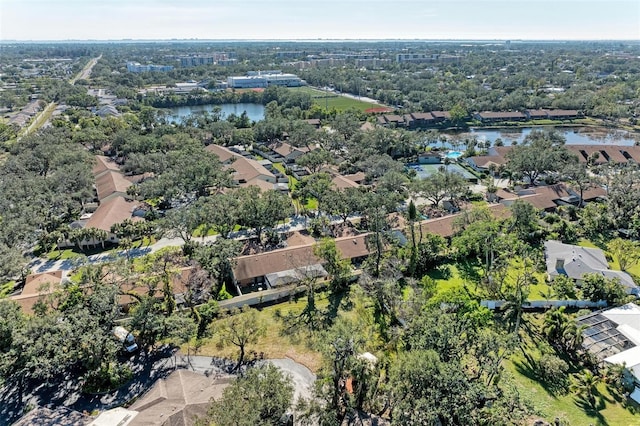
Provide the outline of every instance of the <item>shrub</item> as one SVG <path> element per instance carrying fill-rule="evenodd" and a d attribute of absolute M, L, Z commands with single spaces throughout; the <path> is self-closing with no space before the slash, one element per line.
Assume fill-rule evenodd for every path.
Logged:
<path fill-rule="evenodd" d="M 567 392 L 569 384 L 567 373 L 569 369 L 569 367 L 565 361 L 552 354 L 543 354 L 536 364 L 536 374 L 547 386 L 549 390 L 553 393 L 563 394 Z"/>

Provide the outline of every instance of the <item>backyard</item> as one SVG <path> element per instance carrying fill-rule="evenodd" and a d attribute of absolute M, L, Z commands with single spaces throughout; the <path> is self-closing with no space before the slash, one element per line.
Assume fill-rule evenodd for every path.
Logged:
<path fill-rule="evenodd" d="M 570 425 L 640 425 L 640 407 L 631 401 L 625 406 L 616 396 L 611 394 L 603 382 L 598 385 L 596 398 L 597 402 L 595 410 L 589 407 L 572 392 L 560 393 L 555 392 L 539 380 L 531 363 L 523 354 L 526 353 L 529 359 L 538 359 L 541 355 L 540 347 L 549 347 L 538 332 L 542 324 L 543 314 L 525 314 L 523 318 L 525 326 L 521 328 L 520 337 L 520 348 L 505 363 L 506 370 L 512 375 L 521 396 L 532 403 L 539 415 L 549 421 L 553 421 L 556 417 Z M 569 371 L 575 373 L 578 371 Z"/>

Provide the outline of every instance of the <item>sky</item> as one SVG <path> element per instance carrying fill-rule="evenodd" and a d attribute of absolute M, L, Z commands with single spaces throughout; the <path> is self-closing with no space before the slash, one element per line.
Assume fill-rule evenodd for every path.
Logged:
<path fill-rule="evenodd" d="M 0 40 L 88 40 L 153 39 L 433 39 L 471 39 L 600 40 L 640 40 L 640 0 L 259 0 L 0 0 Z"/>

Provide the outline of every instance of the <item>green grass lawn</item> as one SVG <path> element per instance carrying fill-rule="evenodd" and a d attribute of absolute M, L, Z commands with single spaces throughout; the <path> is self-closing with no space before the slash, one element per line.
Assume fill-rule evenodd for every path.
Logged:
<path fill-rule="evenodd" d="M 16 283 L 15 281 L 10 281 L 1 285 L 0 286 L 0 298 L 3 298 L 7 296 L 11 293 L 12 293 Z"/>
<path fill-rule="evenodd" d="M 463 262 L 451 263 L 445 264 L 444 268 L 448 268 L 449 272 L 448 276 L 442 273 L 442 268 L 430 271 L 428 275 L 436 281 L 438 292 L 446 292 L 451 290 L 466 289 L 473 294 L 478 294 L 479 290 L 475 284 L 475 280 L 480 278 L 482 272 L 480 267 L 472 261 L 465 261 Z M 546 282 L 544 273 L 538 272 L 533 272 L 538 284 L 530 286 L 529 300 L 546 300 L 545 296 L 551 288 Z M 510 280 L 515 280 L 519 271 L 521 271 L 522 267 L 521 263 L 516 259 L 507 273 Z"/>
<path fill-rule="evenodd" d="M 557 417 L 571 425 L 640 425 L 639 407 L 631 401 L 626 407 L 608 391 L 605 384 L 601 383 L 598 387 L 597 404 L 597 411 L 587 407 L 572 393 L 560 394 L 555 394 L 551 392 L 539 381 L 527 362 L 521 350 L 517 350 L 504 364 L 506 369 L 513 378 L 522 398 L 533 404 L 539 417 L 551 422 Z M 529 326 L 521 328 L 522 348 L 528 355 L 537 360 L 540 355 L 540 347 L 544 344 L 537 332 L 542 322 L 543 314 L 525 314 L 524 318 Z"/>
<path fill-rule="evenodd" d="M 618 261 L 613 257 L 609 251 L 605 249 L 605 254 L 609 260 L 609 268 L 613 270 L 621 270 Z M 628 268 L 627 272 L 631 275 L 635 277 L 640 277 L 640 263 L 638 263 Z M 602 248 L 593 243 L 593 242 L 586 239 L 581 239 L 578 243 L 578 245 L 583 247 L 590 248 Z"/>
<path fill-rule="evenodd" d="M 330 110 L 334 108 L 339 111 L 343 111 L 349 109 L 355 109 L 363 111 L 379 106 L 379 105 L 350 98 L 336 94 L 319 90 L 309 87 L 299 87 L 297 88 L 289 88 L 292 90 L 307 93 L 311 95 L 313 100 L 313 103 L 319 106 Z"/>
<path fill-rule="evenodd" d="M 249 346 L 247 350 L 252 350 L 258 353 L 263 352 L 266 358 L 284 358 L 288 357 L 306 366 L 313 371 L 317 371 L 321 364 L 321 354 L 310 348 L 303 338 L 298 341 L 292 341 L 291 337 L 282 332 L 283 328 L 282 322 L 275 317 L 276 311 L 284 315 L 290 312 L 300 313 L 306 305 L 306 297 L 300 297 L 299 299 L 277 305 L 266 307 L 258 311 L 259 323 L 266 325 L 266 335 L 260 338 L 257 343 Z M 237 359 L 238 351 L 234 345 L 221 348 L 217 345 L 217 340 L 215 337 L 206 341 L 203 347 L 198 353 L 199 355 L 225 357 L 231 359 Z M 317 293 L 316 298 L 316 306 L 320 309 L 324 309 L 330 304 L 326 293 Z M 186 354 L 186 344 L 182 348 L 182 352 Z M 211 327 L 215 328 L 215 321 Z"/>

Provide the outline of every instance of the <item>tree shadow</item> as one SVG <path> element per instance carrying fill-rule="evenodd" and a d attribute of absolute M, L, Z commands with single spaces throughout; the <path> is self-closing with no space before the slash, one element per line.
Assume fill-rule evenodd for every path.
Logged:
<path fill-rule="evenodd" d="M 330 327 L 334 322 L 338 315 L 338 313 L 341 307 L 346 310 L 351 310 L 353 306 L 353 303 L 348 296 L 348 291 L 341 291 L 336 293 L 335 292 L 331 292 L 328 297 L 329 304 L 323 314 L 325 327 Z"/>
<path fill-rule="evenodd" d="M 457 263 L 456 265 L 458 269 L 460 276 L 463 281 L 470 282 L 476 284 L 480 283 L 482 279 L 482 275 L 478 269 L 478 264 L 469 260 L 464 260 Z"/>
<path fill-rule="evenodd" d="M 589 401 L 582 397 L 578 396 L 574 396 L 574 402 L 578 408 L 584 411 L 587 416 L 595 419 L 598 426 L 608 426 L 609 424 L 605 418 L 600 411 L 607 407 L 603 396 L 597 393 L 595 404 L 592 406 Z"/>

